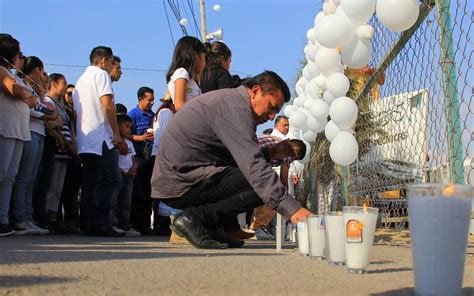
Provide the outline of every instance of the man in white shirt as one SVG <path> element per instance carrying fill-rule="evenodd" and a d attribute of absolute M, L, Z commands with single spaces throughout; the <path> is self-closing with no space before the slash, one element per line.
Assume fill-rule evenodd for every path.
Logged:
<path fill-rule="evenodd" d="M 81 198 L 81 225 L 87 234 L 101 236 L 123 236 L 124 234 L 115 231 L 110 224 L 109 215 L 112 204 L 112 200 L 116 199 L 121 182 L 121 177 L 118 162 L 118 149 L 123 155 L 128 152 L 127 146 L 120 135 L 117 123 L 110 74 L 113 64 L 113 53 L 110 47 L 98 46 L 91 51 L 90 58 L 91 65 L 87 68 L 77 82 L 73 95 L 74 106 L 77 114 L 77 137 L 78 153 L 81 159 L 83 166 L 82 193 Z"/>

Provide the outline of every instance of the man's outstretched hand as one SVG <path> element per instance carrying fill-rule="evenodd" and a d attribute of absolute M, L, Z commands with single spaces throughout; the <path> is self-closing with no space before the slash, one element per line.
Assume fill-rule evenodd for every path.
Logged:
<path fill-rule="evenodd" d="M 301 208 L 293 214 L 290 218 L 291 223 L 296 224 L 297 224 L 299 218 L 300 219 L 306 220 L 308 218 L 306 217 L 313 214 L 308 210 L 304 208 Z"/>

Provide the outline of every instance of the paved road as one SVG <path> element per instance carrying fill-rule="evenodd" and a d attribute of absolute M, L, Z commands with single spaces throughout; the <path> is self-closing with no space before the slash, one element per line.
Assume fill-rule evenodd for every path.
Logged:
<path fill-rule="evenodd" d="M 361 275 L 348 274 L 344 267 L 329 266 L 326 261 L 312 260 L 300 256 L 294 248 L 288 245 L 281 254 L 276 254 L 273 243 L 267 242 L 248 241 L 244 248 L 218 251 L 208 251 L 170 245 L 164 237 L 112 238 L 99 238 L 79 236 L 57 236 L 0 237 L 0 295 L 271 295 L 413 295 L 413 287 L 411 255 L 409 247 L 396 247 L 379 244 L 374 247 L 369 274 Z M 474 295 L 474 242 L 470 242 L 464 280 L 464 295 Z"/>

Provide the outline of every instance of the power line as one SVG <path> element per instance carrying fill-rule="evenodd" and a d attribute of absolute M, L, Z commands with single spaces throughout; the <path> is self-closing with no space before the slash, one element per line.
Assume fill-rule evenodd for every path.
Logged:
<path fill-rule="evenodd" d="M 166 72 L 169 70 L 155 69 L 137 68 L 127 68 L 123 67 L 120 69 L 124 70 L 135 71 L 155 72 Z M 44 63 L 44 65 L 55 66 L 60 67 L 79 68 L 86 68 L 89 66 L 81 65 L 63 64 Z"/>
<path fill-rule="evenodd" d="M 165 12 L 167 20 L 169 30 L 173 46 L 174 48 L 175 44 L 174 37 L 172 33 L 171 25 L 169 19 L 168 12 L 166 7 L 165 0 L 162 1 Z"/>

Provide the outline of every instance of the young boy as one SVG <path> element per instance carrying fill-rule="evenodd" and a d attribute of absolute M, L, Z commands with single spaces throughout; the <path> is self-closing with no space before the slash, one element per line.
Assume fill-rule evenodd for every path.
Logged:
<path fill-rule="evenodd" d="M 119 155 L 119 167 L 121 171 L 122 178 L 122 182 L 116 203 L 113 207 L 111 218 L 113 224 L 117 226 L 115 230 L 119 232 L 124 232 L 126 236 L 140 236 L 141 233 L 133 229 L 130 222 L 130 216 L 131 202 L 134 179 L 137 172 L 137 165 L 135 159 L 135 151 L 132 142 L 128 138 L 130 137 L 132 121 L 128 115 L 122 114 L 117 115 L 117 119 L 120 135 L 125 140 L 128 147 L 128 151 L 127 155 Z"/>

